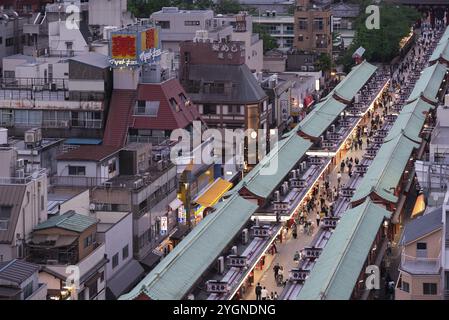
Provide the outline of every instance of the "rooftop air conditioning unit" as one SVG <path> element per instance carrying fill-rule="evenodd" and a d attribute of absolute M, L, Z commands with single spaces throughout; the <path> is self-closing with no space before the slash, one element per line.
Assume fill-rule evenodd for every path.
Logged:
<path fill-rule="evenodd" d="M 26 130 L 24 137 L 25 143 L 29 144 L 33 144 L 36 143 L 36 136 L 34 131 L 30 130 L 28 130 L 27 132 Z"/>
<path fill-rule="evenodd" d="M 233 255 L 237 255 L 237 246 L 233 246 L 231 249 L 231 254 Z"/>
<path fill-rule="evenodd" d="M 112 186 L 112 182 L 104 182 L 104 186 L 107 188 L 113 187 Z"/>
<path fill-rule="evenodd" d="M 280 201 L 280 190 L 279 192 L 278 190 L 274 192 L 275 197 L 275 201 L 278 202 Z"/>

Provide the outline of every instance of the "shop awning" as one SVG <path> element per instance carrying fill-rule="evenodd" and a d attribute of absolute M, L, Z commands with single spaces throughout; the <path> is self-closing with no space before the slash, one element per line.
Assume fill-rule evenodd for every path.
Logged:
<path fill-rule="evenodd" d="M 173 240 L 181 240 L 188 232 L 190 227 L 182 225 L 178 225 L 177 230 L 169 237 Z"/>
<path fill-rule="evenodd" d="M 219 178 L 215 180 L 215 181 L 206 191 L 195 200 L 195 202 L 205 207 L 210 207 L 217 203 L 220 198 L 231 188 L 233 184 L 221 178 Z"/>
<path fill-rule="evenodd" d="M 154 266 L 158 264 L 160 261 L 162 257 L 154 252 L 152 250 L 146 257 L 140 261 L 141 263 L 142 264 L 150 269 L 154 268 Z"/>
<path fill-rule="evenodd" d="M 110 279 L 108 281 L 107 286 L 111 293 L 117 298 L 127 290 L 131 288 L 134 284 L 140 280 L 144 273 L 144 269 L 142 267 L 135 259 L 131 259 L 129 263 L 128 263 Z"/>
<path fill-rule="evenodd" d="M 426 207 L 425 201 L 424 194 L 419 194 L 417 197 L 412 213 L 411 217 L 414 218 L 421 214 L 425 211 Z"/>
<path fill-rule="evenodd" d="M 169 207 L 173 210 L 174 210 L 178 209 L 182 204 L 183 206 L 183 202 L 178 198 L 176 198 L 176 199 L 172 201 L 169 205 Z"/>

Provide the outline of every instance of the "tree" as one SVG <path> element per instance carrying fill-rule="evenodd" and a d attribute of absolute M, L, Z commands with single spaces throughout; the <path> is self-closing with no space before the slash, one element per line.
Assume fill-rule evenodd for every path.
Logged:
<path fill-rule="evenodd" d="M 380 4 L 380 28 L 370 30 L 366 28 L 365 22 L 368 16 L 364 11 L 369 2 L 363 1 L 361 8 L 362 13 L 356 21 L 355 26 L 356 34 L 353 42 L 350 46 L 347 51 L 338 61 L 339 64 L 343 64 L 345 72 L 349 72 L 354 62 L 351 56 L 357 48 L 361 46 L 365 49 L 364 58 L 369 61 L 378 62 L 390 62 L 399 52 L 400 48 L 399 44 L 401 39 L 408 35 L 412 26 L 418 19 L 420 15 L 414 8 L 388 4 Z"/>
<path fill-rule="evenodd" d="M 276 39 L 269 34 L 265 25 L 263 25 L 255 23 L 254 25 L 253 23 L 253 31 L 254 33 L 258 33 L 260 38 L 263 40 L 263 49 L 264 53 L 270 50 L 277 48 L 278 46 Z"/>
<path fill-rule="evenodd" d="M 332 65 L 332 61 L 331 57 L 327 54 L 325 53 L 321 53 L 315 61 L 315 67 L 324 72 L 325 73 L 331 71 Z"/>
<path fill-rule="evenodd" d="M 240 3 L 236 0 L 218 0 L 214 7 L 214 10 L 216 14 L 235 14 L 239 12 L 239 11 L 243 11 L 243 8 Z"/>
<path fill-rule="evenodd" d="M 419 17 L 419 13 L 414 9 L 410 7 L 382 4 L 380 7 L 380 29 L 368 29 L 365 25 L 365 21 L 368 15 L 364 13 L 358 21 L 356 29 L 356 35 L 352 49 L 357 49 L 360 45 L 366 49 L 364 56 L 369 61 L 388 62 L 399 53 L 400 48 L 399 46 L 400 40 L 409 34 L 412 27 Z"/>

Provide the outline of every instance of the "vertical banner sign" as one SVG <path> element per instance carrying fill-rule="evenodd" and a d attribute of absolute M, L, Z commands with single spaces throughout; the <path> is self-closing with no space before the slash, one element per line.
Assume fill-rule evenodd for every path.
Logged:
<path fill-rule="evenodd" d="M 168 228 L 167 217 L 163 216 L 160 219 L 160 229 L 161 235 L 163 235 L 167 233 Z"/>

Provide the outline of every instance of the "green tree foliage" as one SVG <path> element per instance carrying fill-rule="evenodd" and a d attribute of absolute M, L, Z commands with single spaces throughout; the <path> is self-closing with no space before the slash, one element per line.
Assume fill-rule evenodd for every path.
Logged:
<path fill-rule="evenodd" d="M 168 7 L 172 6 L 177 7 L 181 9 L 208 9 L 213 8 L 214 4 L 212 0 L 192 0 L 188 1 L 184 0 L 128 0 L 128 10 L 133 13 L 134 16 L 141 18 L 148 18 L 153 12 L 160 11 L 164 7 Z"/>
<path fill-rule="evenodd" d="M 214 7 L 214 9 L 215 13 L 220 14 L 234 14 L 244 10 L 244 9 L 241 5 L 237 0 L 219 0 Z"/>
<path fill-rule="evenodd" d="M 253 23 L 253 33 L 258 33 L 260 38 L 263 40 L 263 49 L 264 53 L 270 50 L 277 48 L 278 46 L 276 39 L 269 34 L 267 30 L 266 26 L 259 24 L 255 23 L 254 25 Z"/>
<path fill-rule="evenodd" d="M 396 5 L 386 4 L 384 3 L 380 5 L 380 29 L 370 29 L 366 27 L 365 22 L 369 15 L 365 13 L 366 4 L 370 4 L 365 2 L 361 7 L 361 14 L 356 22 L 356 32 L 354 40 L 346 53 L 338 62 L 344 64 L 345 71 L 349 71 L 353 62 L 351 57 L 355 50 L 361 46 L 365 48 L 364 58 L 369 61 L 378 62 L 390 62 L 399 52 L 400 48 L 399 44 L 401 39 L 408 35 L 413 24 L 419 19 L 420 15 L 415 8 Z"/>
<path fill-rule="evenodd" d="M 331 71 L 332 65 L 332 61 L 331 57 L 327 54 L 325 53 L 321 53 L 315 61 L 315 67 L 324 72 L 327 72 Z"/>

